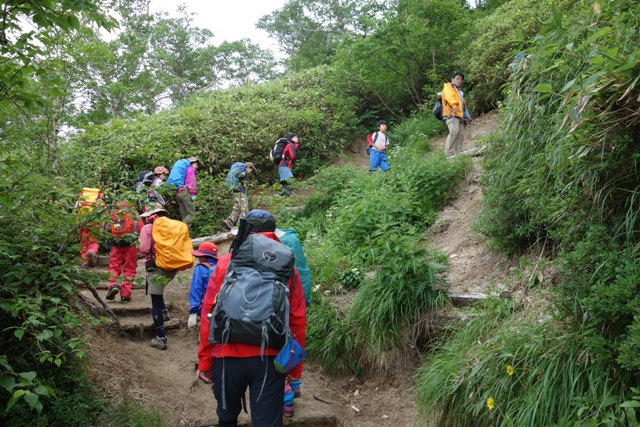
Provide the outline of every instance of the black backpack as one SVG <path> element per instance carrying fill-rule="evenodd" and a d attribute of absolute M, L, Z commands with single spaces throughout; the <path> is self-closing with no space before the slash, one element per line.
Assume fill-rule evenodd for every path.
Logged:
<path fill-rule="evenodd" d="M 226 274 L 217 296 L 214 310 L 211 318 L 209 340 L 212 344 L 234 342 L 278 349 L 283 347 L 289 335 L 289 291 L 288 282 L 294 273 L 295 257 L 291 249 L 281 243 L 260 234 L 250 234 L 233 254 Z"/>
<path fill-rule="evenodd" d="M 277 140 L 275 145 L 274 147 L 270 152 L 270 157 L 272 161 L 276 164 L 278 164 L 282 161 L 283 157 L 283 152 L 288 142 L 286 138 L 282 138 L 278 140 Z"/>
<path fill-rule="evenodd" d="M 141 192 L 144 187 L 150 187 L 153 182 L 155 178 L 155 175 L 153 171 L 145 170 L 140 172 L 137 178 L 136 182 L 133 187 L 133 190 L 137 192 Z"/>
<path fill-rule="evenodd" d="M 443 116 L 443 105 L 440 98 L 437 98 L 435 103 L 433 107 L 433 113 L 436 119 L 437 119 L 442 122 Z"/>

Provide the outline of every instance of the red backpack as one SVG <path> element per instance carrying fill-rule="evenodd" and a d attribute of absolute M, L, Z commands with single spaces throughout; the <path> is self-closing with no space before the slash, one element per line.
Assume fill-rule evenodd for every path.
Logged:
<path fill-rule="evenodd" d="M 107 229 L 115 239 L 121 239 L 126 236 L 138 232 L 138 219 L 134 207 L 129 205 L 127 201 L 123 202 L 116 202 L 114 209 L 110 212 L 111 223 L 107 225 Z"/>
<path fill-rule="evenodd" d="M 366 139 L 368 144 L 366 150 L 367 155 L 370 154 L 371 149 L 377 139 L 378 135 L 378 132 L 376 132 L 368 134 Z"/>

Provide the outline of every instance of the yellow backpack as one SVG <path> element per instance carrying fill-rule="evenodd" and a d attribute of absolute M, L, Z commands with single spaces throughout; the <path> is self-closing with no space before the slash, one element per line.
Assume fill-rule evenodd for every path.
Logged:
<path fill-rule="evenodd" d="M 189 234 L 188 226 L 185 223 L 165 217 L 159 217 L 153 223 L 152 237 L 154 241 L 155 259 L 156 266 L 164 270 L 185 270 L 191 268 L 195 259 L 191 253 L 193 246 Z"/>
<path fill-rule="evenodd" d="M 76 204 L 77 211 L 80 216 L 87 216 L 92 213 L 95 207 L 99 204 L 102 199 L 102 191 L 97 188 L 83 187 L 78 200 Z"/>

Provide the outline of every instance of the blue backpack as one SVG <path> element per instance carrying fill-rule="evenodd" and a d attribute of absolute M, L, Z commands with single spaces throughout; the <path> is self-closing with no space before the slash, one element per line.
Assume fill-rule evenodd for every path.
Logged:
<path fill-rule="evenodd" d="M 289 229 L 278 229 L 285 234 L 280 238 L 281 242 L 292 250 L 295 256 L 295 265 L 300 277 L 305 296 L 306 303 L 307 307 L 311 303 L 312 279 L 310 268 L 307 263 L 302 244 L 298 236 L 295 228 L 291 228 Z"/>
<path fill-rule="evenodd" d="M 231 191 L 240 188 L 240 183 L 238 177 L 238 175 L 246 170 L 246 165 L 242 162 L 235 162 L 231 167 L 225 179 L 224 183 L 227 188 Z"/>
<path fill-rule="evenodd" d="M 172 168 L 166 184 L 167 188 L 173 187 L 177 189 L 182 188 L 185 184 L 186 172 L 191 163 L 186 159 L 180 159 L 174 164 Z"/>

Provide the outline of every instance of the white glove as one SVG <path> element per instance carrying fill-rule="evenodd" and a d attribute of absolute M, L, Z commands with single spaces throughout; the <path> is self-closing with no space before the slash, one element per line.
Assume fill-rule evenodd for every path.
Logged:
<path fill-rule="evenodd" d="M 187 327 L 190 328 L 195 327 L 197 323 L 197 314 L 190 314 L 188 320 Z"/>

